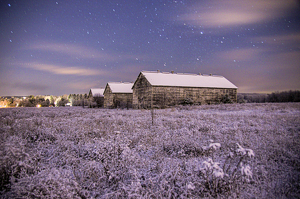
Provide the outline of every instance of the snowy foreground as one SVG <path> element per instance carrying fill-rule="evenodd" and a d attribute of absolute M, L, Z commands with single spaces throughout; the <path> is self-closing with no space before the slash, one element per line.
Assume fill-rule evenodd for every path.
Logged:
<path fill-rule="evenodd" d="M 300 198 L 300 103 L 283 103 L 281 104 L 238 104 L 182 107 L 160 110 L 130 110 L 84 109 L 80 107 L 48 108 L 22 108 L 0 109 L 0 174 L 1 194 L 3 198 L 193 198 Z"/>

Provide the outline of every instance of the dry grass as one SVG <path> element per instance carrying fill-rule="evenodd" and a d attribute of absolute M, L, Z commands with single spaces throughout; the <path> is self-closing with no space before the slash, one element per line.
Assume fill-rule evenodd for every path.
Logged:
<path fill-rule="evenodd" d="M 60 108 L 34 108 L 0 109 L 0 131 L 1 135 L 0 148 L 0 187 L 3 198 L 56 198 L 175 198 L 179 197 L 188 198 L 209 197 L 230 198 L 300 198 L 300 136 L 300 103 L 284 103 L 280 104 L 239 104 L 203 106 L 180 107 L 162 110 L 155 110 L 153 124 L 151 111 L 145 110 L 128 110 L 84 109 L 80 107 Z M 244 157 L 237 153 L 237 143 L 248 149 L 252 149 L 256 155 L 252 158 Z M 204 169 L 210 157 L 213 163 L 219 163 L 219 168 Z M 242 171 L 248 164 L 253 176 L 247 177 Z M 221 147 L 214 150 L 208 148 L 211 143 L 220 143 Z"/>

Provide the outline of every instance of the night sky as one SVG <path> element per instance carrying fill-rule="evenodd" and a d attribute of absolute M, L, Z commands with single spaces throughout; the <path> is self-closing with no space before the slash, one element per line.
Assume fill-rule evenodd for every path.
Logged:
<path fill-rule="evenodd" d="M 196 73 L 221 75 L 225 77 L 238 87 L 238 92 L 257 92 L 257 93 L 300 89 L 300 10 L 299 1 L 293 0 L 193 0 L 189 1 L 155 0 L 89 0 L 56 1 L 48 0 L 0 0 L 0 95 L 55 95 L 87 93 L 92 87 L 104 87 L 108 81 L 134 82 L 140 71 L 144 70 L 169 72 L 173 70 L 178 73 Z"/>

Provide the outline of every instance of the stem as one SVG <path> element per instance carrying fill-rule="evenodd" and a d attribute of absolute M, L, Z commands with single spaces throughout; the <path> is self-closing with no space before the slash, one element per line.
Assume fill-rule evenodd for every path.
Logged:
<path fill-rule="evenodd" d="M 232 177 L 234 177 L 237 170 L 241 163 L 244 158 L 244 156 L 242 156 L 235 169 L 232 174 Z"/>

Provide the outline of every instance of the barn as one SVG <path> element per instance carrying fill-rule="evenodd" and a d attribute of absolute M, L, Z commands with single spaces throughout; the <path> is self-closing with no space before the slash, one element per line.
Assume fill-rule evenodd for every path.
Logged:
<path fill-rule="evenodd" d="M 198 105 L 203 104 L 214 104 L 226 101 L 237 102 L 237 87 L 224 77 L 220 76 L 195 74 L 177 73 L 172 72 L 168 73 L 157 71 L 141 71 L 132 87 L 133 93 L 133 108 L 162 108 L 182 104 L 194 104 Z"/>
<path fill-rule="evenodd" d="M 94 97 L 104 97 L 103 92 L 104 94 L 104 89 L 102 88 L 91 88 L 89 91 L 89 95 L 88 96 L 89 98 Z"/>
<path fill-rule="evenodd" d="M 132 89 L 133 83 L 112 82 L 111 82 L 108 82 L 105 88 L 104 93 L 104 108 L 131 108 L 132 106 Z"/>
<path fill-rule="evenodd" d="M 102 88 L 91 88 L 89 91 L 88 97 L 91 102 L 92 102 L 91 106 L 94 107 L 103 107 L 104 103 L 104 97 L 103 92 L 104 94 L 104 89 Z"/>

